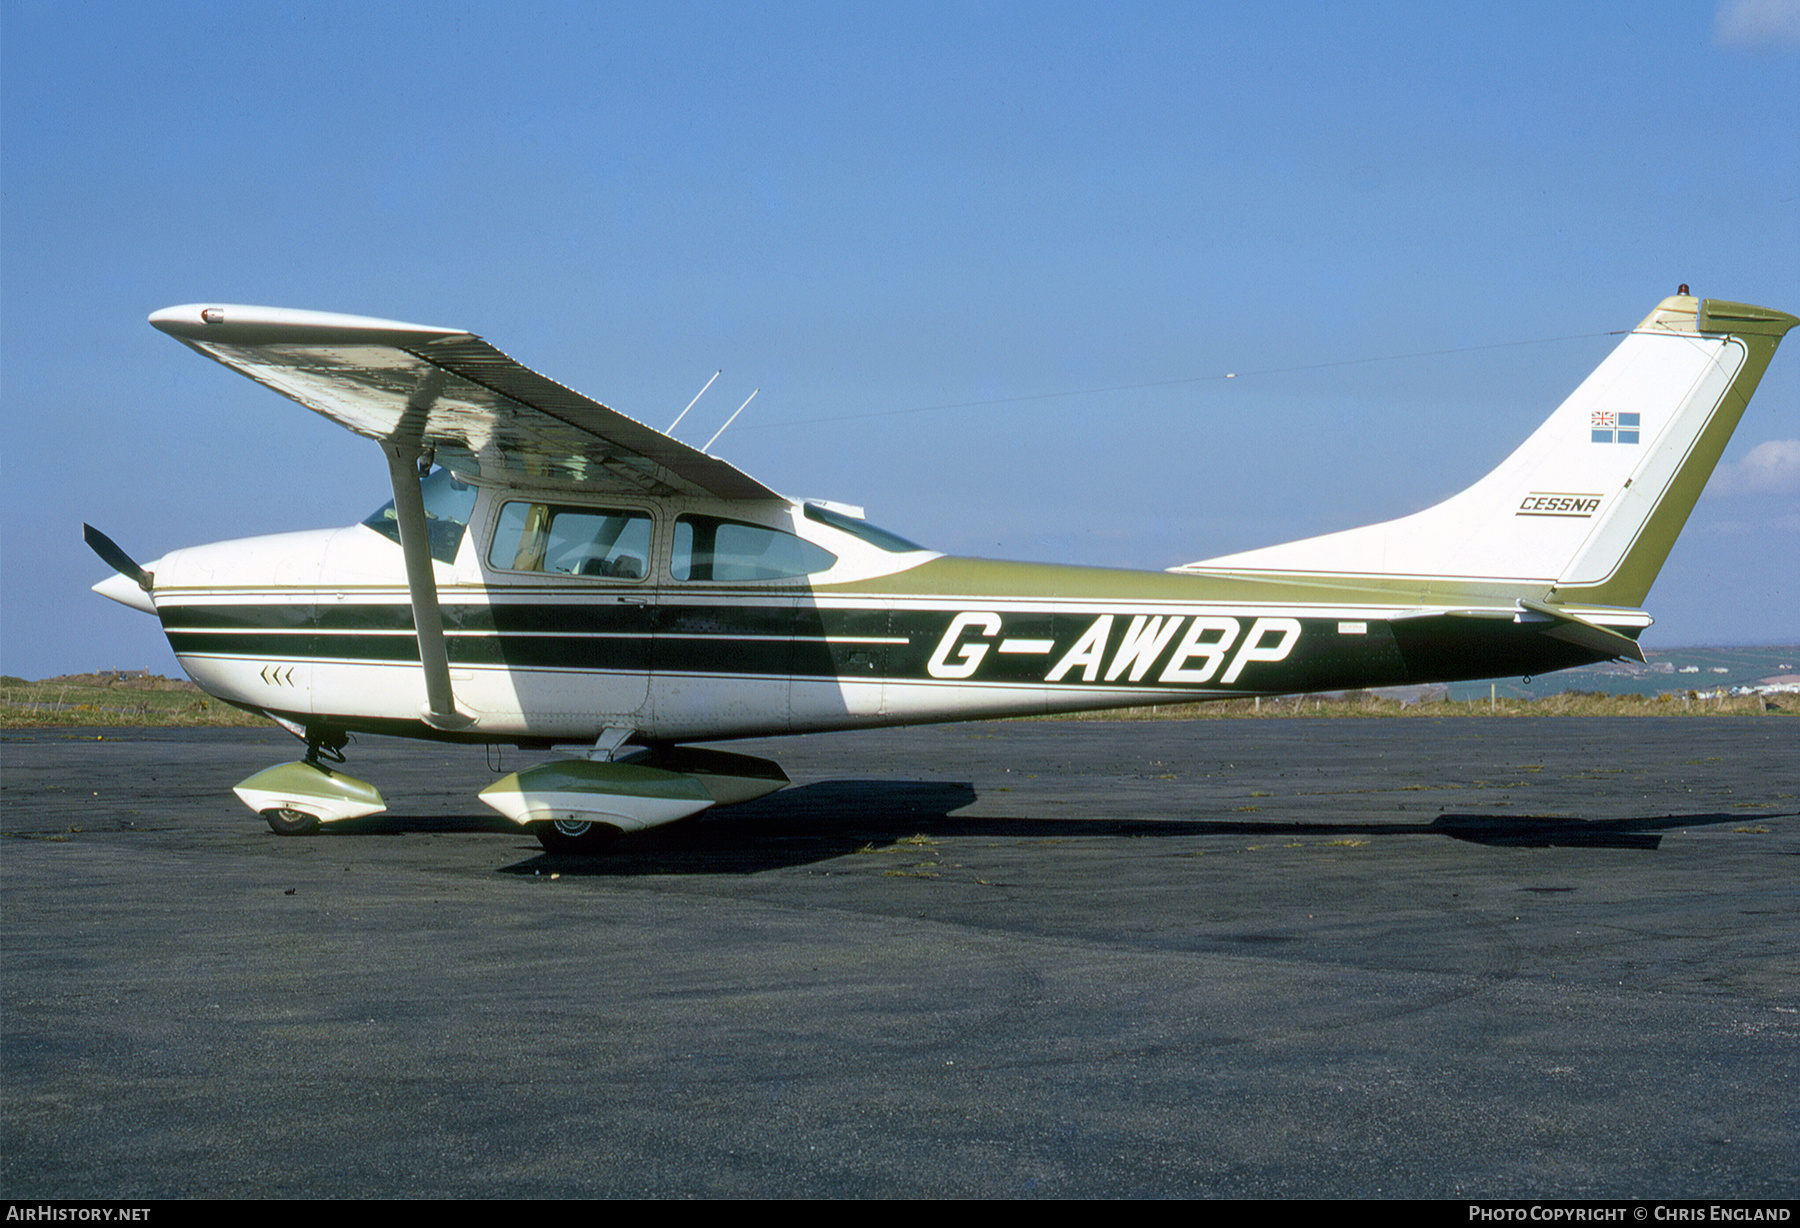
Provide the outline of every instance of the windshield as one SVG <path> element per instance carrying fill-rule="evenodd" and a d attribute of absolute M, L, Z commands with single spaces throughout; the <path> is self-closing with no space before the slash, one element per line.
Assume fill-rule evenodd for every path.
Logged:
<path fill-rule="evenodd" d="M 448 469 L 439 468 L 420 481 L 432 558 L 447 564 L 454 562 L 475 502 L 476 488 L 464 482 Z M 391 499 L 361 523 L 398 544 L 401 538 Z"/>
<path fill-rule="evenodd" d="M 887 530 L 882 529 L 863 520 L 848 516 L 817 504 L 807 503 L 804 507 L 804 513 L 808 518 L 828 525 L 853 535 L 885 551 L 896 553 L 920 551 L 922 547 Z"/>

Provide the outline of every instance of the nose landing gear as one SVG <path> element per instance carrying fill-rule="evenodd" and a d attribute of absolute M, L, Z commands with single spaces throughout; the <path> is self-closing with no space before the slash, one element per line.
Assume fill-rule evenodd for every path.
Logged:
<path fill-rule="evenodd" d="M 235 786 L 234 791 L 250 809 L 260 813 L 275 834 L 286 836 L 311 835 L 321 824 L 380 813 L 388 808 L 376 786 L 323 766 L 321 756 L 343 763 L 342 748 L 348 737 L 343 731 L 307 728 L 307 756 L 300 761 L 278 765 L 258 773 Z"/>

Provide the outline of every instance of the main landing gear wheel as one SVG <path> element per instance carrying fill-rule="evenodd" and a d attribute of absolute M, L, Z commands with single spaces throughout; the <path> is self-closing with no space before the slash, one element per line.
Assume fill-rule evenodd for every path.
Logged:
<path fill-rule="evenodd" d="M 304 836 L 316 833 L 320 824 L 318 817 L 296 809 L 284 807 L 265 810 L 261 812 L 272 831 L 280 836 Z"/>
<path fill-rule="evenodd" d="M 620 830 L 608 824 L 582 820 L 556 820 L 533 823 L 535 833 L 541 845 L 547 852 L 563 854 L 591 854 L 603 852 L 613 844 L 620 834 Z"/>

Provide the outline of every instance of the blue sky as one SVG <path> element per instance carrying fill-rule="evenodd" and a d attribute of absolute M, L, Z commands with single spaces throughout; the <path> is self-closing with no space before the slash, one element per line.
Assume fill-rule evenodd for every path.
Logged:
<path fill-rule="evenodd" d="M 377 449 L 182 348 L 143 323 L 152 309 L 206 299 L 352 312 L 471 329 L 547 375 L 663 426 L 718 367 L 726 372 L 679 432 L 701 444 L 753 387 L 763 392 L 715 450 L 780 491 L 867 505 L 871 519 L 944 551 L 1156 568 L 1407 513 L 1464 487 L 1508 453 L 1660 298 L 1676 288 L 1800 312 L 1800 4 L 1166 5 L 37 4 L 0 4 L 0 388 L 6 419 L 0 670 L 29 677 L 111 666 L 177 671 L 153 621 L 86 592 L 107 570 L 78 541 L 85 518 L 144 561 L 183 544 L 353 522 L 387 498 Z M 1777 360 L 1647 605 L 1659 619 L 1646 644 L 1800 642 L 1800 342 Z"/>

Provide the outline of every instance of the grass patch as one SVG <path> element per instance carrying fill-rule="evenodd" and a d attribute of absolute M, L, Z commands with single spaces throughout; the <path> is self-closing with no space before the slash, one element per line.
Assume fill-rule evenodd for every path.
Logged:
<path fill-rule="evenodd" d="M 0 677 L 0 728 L 58 726 L 105 727 L 266 727 L 267 718 L 251 715 L 208 696 L 188 680 L 167 678 L 142 672 L 113 672 L 64 676 L 34 682 L 10 676 Z"/>
<path fill-rule="evenodd" d="M 1800 706 L 1792 697 L 1702 695 L 1691 691 L 1647 695 L 1568 691 L 1533 699 L 1432 700 L 1409 702 L 1366 691 L 1154 705 L 1093 712 L 1015 718 L 1029 720 L 1159 720 L 1387 718 L 1499 718 L 1529 716 L 1796 716 Z M 43 727 L 263 727 L 267 721 L 208 696 L 190 681 L 163 677 L 143 671 L 107 671 L 33 681 L 0 675 L 0 728 Z"/>

